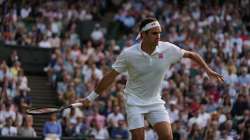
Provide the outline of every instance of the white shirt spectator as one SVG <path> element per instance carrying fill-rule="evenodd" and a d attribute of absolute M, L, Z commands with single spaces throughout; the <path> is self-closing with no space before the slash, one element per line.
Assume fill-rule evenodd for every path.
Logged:
<path fill-rule="evenodd" d="M 19 87 L 20 90 L 29 91 L 30 90 L 28 86 L 28 80 L 26 76 L 21 76 L 19 79 L 20 84 Z"/>
<path fill-rule="evenodd" d="M 195 116 L 190 119 L 189 118 L 188 127 L 189 125 L 190 129 L 195 122 L 197 124 L 199 128 L 205 128 L 203 127 L 207 126 L 207 122 L 210 117 L 210 114 L 209 114 L 205 112 L 201 114 L 199 114 L 196 118 Z"/>
<path fill-rule="evenodd" d="M 168 110 L 171 123 L 172 123 L 179 119 L 179 112 L 180 111 L 176 110 L 171 111 L 173 110 Z"/>
<path fill-rule="evenodd" d="M 83 116 L 83 112 L 77 107 L 75 107 L 75 116 Z M 63 117 L 67 117 L 68 118 L 70 114 L 70 109 L 65 109 L 62 114 Z"/>
<path fill-rule="evenodd" d="M 97 129 L 92 129 L 91 131 L 91 135 L 92 135 L 96 138 L 94 139 L 101 140 L 105 140 L 109 139 L 109 134 L 106 128 L 100 128 L 99 132 Z"/>
<path fill-rule="evenodd" d="M 145 140 L 158 140 L 158 136 L 154 130 L 152 129 L 148 129 L 146 130 L 145 131 Z"/>
<path fill-rule="evenodd" d="M 107 120 L 108 122 L 112 122 L 116 124 L 117 125 L 118 125 L 118 121 L 120 120 L 124 120 L 125 119 L 123 114 L 121 113 L 116 113 L 118 114 L 112 113 L 108 115 Z"/>
<path fill-rule="evenodd" d="M 84 80 L 85 82 L 89 81 L 93 73 L 94 71 L 94 73 L 98 79 L 100 79 L 104 76 L 103 75 L 102 71 L 97 68 L 96 68 L 93 70 L 89 67 L 85 65 L 82 69 L 82 73 L 84 76 Z"/>
<path fill-rule="evenodd" d="M 230 85 L 234 85 L 238 82 L 238 78 L 236 74 L 229 74 L 224 76 L 225 83 L 226 83 Z"/>
<path fill-rule="evenodd" d="M 11 117 L 13 121 L 14 120 L 15 122 L 16 117 L 16 113 L 14 111 L 10 110 L 8 111 L 7 109 L 4 113 L 5 118 L 7 118 Z"/>
<path fill-rule="evenodd" d="M 61 31 L 60 23 L 56 21 L 53 21 L 51 24 L 51 29 L 52 33 L 54 33 L 59 34 Z"/>
<path fill-rule="evenodd" d="M 2 136 L 16 136 L 17 134 L 17 128 L 12 126 L 10 127 L 3 127 L 1 131 Z"/>
<path fill-rule="evenodd" d="M 60 47 L 60 41 L 61 41 L 59 37 L 53 37 L 49 39 L 49 41 L 52 47 L 56 48 Z M 52 36 L 53 36 L 53 35 L 52 34 Z"/>
<path fill-rule="evenodd" d="M 0 129 L 4 124 L 5 126 L 5 118 L 6 120 L 5 114 L 5 110 L 0 110 Z"/>
<path fill-rule="evenodd" d="M 232 39 L 231 37 L 230 43 L 232 44 L 230 44 L 233 50 L 234 48 L 232 47 L 237 47 L 235 48 L 238 53 L 241 53 L 242 52 L 243 42 L 241 38 L 239 37 L 233 37 Z"/>
<path fill-rule="evenodd" d="M 91 34 L 91 38 L 94 42 L 98 42 L 102 40 L 104 37 L 104 33 L 101 29 L 99 24 L 97 24 L 96 23 L 95 28 L 92 32 Z"/>
<path fill-rule="evenodd" d="M 51 48 L 52 47 L 49 41 L 46 39 L 47 40 L 43 40 L 39 42 L 38 46 L 42 48 Z"/>
<path fill-rule="evenodd" d="M 28 17 L 31 11 L 31 7 L 23 7 L 21 10 L 21 17 L 24 18 Z"/>
<path fill-rule="evenodd" d="M 82 10 L 79 14 L 79 18 L 81 21 L 88 20 L 92 20 L 93 16 L 88 12 L 84 9 L 82 9 Z"/>

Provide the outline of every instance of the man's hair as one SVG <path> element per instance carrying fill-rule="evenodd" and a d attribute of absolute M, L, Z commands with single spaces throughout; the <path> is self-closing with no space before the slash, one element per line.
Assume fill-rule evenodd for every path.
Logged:
<path fill-rule="evenodd" d="M 149 17 L 144 19 L 140 22 L 139 30 L 141 31 L 142 29 L 145 25 L 154 21 L 157 21 L 157 19 L 153 17 Z"/>

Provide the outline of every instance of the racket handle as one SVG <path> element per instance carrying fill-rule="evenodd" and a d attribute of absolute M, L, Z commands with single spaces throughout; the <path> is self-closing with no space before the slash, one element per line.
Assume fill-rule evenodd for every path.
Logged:
<path fill-rule="evenodd" d="M 73 107 L 78 107 L 84 105 L 81 103 L 74 103 L 70 105 Z"/>

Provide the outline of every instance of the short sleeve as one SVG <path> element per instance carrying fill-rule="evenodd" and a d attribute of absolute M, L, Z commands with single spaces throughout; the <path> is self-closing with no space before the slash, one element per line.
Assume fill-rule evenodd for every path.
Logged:
<path fill-rule="evenodd" d="M 179 59 L 180 61 L 183 56 L 185 51 L 186 50 L 184 50 L 177 46 L 173 44 L 169 44 L 171 45 L 171 50 L 172 58 L 171 56 L 172 60 L 172 63 L 175 63 L 179 61 Z"/>
<path fill-rule="evenodd" d="M 120 73 L 126 72 L 127 70 L 127 63 L 126 56 L 127 58 L 125 51 L 123 51 L 117 56 L 119 57 L 117 57 L 115 62 L 112 66 L 113 69 Z"/>

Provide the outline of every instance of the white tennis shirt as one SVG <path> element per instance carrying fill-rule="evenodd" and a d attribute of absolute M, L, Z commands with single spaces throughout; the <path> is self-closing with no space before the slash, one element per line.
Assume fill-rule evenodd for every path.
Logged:
<path fill-rule="evenodd" d="M 144 106 L 156 104 L 162 104 L 166 103 L 161 99 L 161 84 L 164 78 L 165 73 L 168 69 L 171 64 L 175 63 L 181 59 L 184 53 L 184 51 L 172 43 L 160 41 L 154 52 L 150 55 L 145 52 L 141 50 L 141 43 L 138 43 L 128 48 L 124 49 L 121 53 L 117 58 L 115 62 L 111 67 L 119 73 L 128 72 L 128 80 L 125 87 L 124 92 L 124 96 L 125 100 L 128 105 L 133 105 Z"/>

